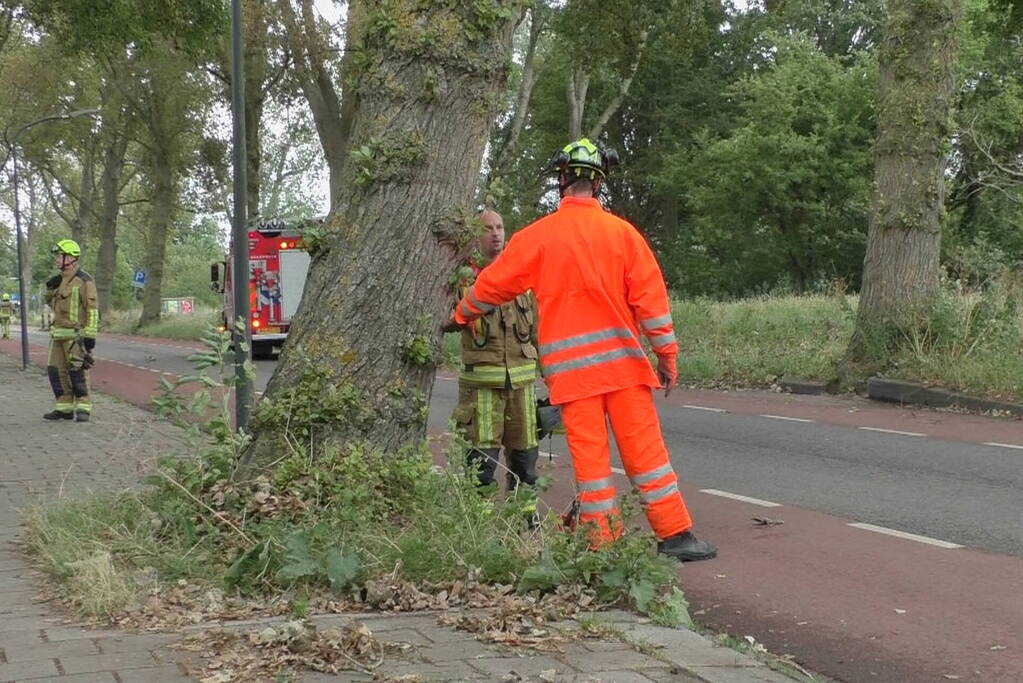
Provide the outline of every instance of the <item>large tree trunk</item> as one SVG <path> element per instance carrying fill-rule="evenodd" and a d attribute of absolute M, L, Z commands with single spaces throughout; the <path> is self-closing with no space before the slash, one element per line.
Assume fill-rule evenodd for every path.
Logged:
<path fill-rule="evenodd" d="M 153 185 L 148 241 L 146 249 L 145 264 L 147 279 L 143 295 L 143 306 L 139 323 L 139 327 L 158 322 L 161 316 L 162 284 L 167 243 L 172 229 L 173 210 L 175 197 L 173 164 L 168 153 L 160 153 L 166 150 L 156 149 L 153 155 L 152 181 Z"/>
<path fill-rule="evenodd" d="M 494 108 L 506 77 L 512 34 L 522 3 L 517 0 L 485 0 L 447 5 L 390 0 L 367 5 L 367 28 L 357 69 L 345 75 L 358 90 L 359 101 L 337 206 L 313 248 L 314 255 L 303 298 L 282 356 L 253 420 L 254 441 L 244 456 L 242 473 L 249 476 L 309 439 L 284 436 L 285 427 L 314 430 L 318 453 L 324 447 L 360 442 L 390 453 L 424 437 L 427 404 L 439 351 L 438 324 L 449 316 L 454 301 L 448 278 L 476 232 L 472 201 Z"/>
<path fill-rule="evenodd" d="M 910 324 L 913 315 L 925 309 L 938 287 L 939 263 L 946 160 L 955 87 L 958 27 L 961 0 L 891 0 L 889 21 L 880 51 L 880 78 L 874 190 L 857 323 L 845 366 L 868 361 L 871 336 L 879 333 L 890 339 L 890 331 Z"/>
<path fill-rule="evenodd" d="M 120 185 L 127 145 L 127 136 L 121 134 L 107 147 L 104 157 L 104 165 L 100 183 L 103 205 L 100 221 L 100 237 L 95 278 L 100 316 L 101 321 L 107 320 L 111 305 L 112 286 L 116 270 L 117 242 L 117 223 L 120 206 Z"/>

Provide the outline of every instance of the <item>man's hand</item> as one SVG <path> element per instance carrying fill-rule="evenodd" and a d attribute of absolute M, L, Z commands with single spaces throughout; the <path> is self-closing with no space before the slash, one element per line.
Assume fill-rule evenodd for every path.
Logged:
<path fill-rule="evenodd" d="M 456 321 L 453 316 L 441 326 L 441 331 L 445 333 L 454 332 L 460 331 L 463 326 Z"/>
<path fill-rule="evenodd" d="M 82 345 L 86 352 L 91 352 L 95 348 L 96 342 L 95 338 L 82 337 Z"/>
<path fill-rule="evenodd" d="M 665 397 L 669 396 L 672 390 L 677 384 L 677 366 L 675 357 L 668 357 L 658 356 L 657 372 L 658 377 L 665 391 Z"/>
<path fill-rule="evenodd" d="M 91 353 L 87 351 L 83 356 L 82 367 L 86 370 L 90 369 L 94 367 L 95 363 L 94 359 Z"/>

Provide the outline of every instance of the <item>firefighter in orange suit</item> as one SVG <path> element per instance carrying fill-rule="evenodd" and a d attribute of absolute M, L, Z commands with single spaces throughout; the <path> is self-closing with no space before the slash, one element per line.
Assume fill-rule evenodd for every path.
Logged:
<path fill-rule="evenodd" d="M 618 163 L 614 150 L 602 151 L 585 138 L 567 145 L 551 162 L 558 173 L 562 198 L 558 210 L 521 230 L 508 243 L 503 253 L 482 272 L 457 306 L 445 329 L 467 324 L 531 288 L 538 302 L 540 357 L 552 403 L 560 404 L 579 492 L 579 522 L 590 525 L 594 544 L 605 543 L 621 533 L 621 522 L 612 481 L 607 421 L 611 424 L 625 470 L 639 492 L 648 521 L 659 540 L 658 552 L 686 562 L 716 557 L 716 547 L 693 536 L 691 517 L 684 502 L 660 430 L 651 390 L 663 384 L 667 393 L 677 381 L 676 357 L 678 352 L 665 284 L 656 259 L 642 236 L 631 224 L 605 211 L 596 197 L 610 167 Z M 656 375 L 640 344 L 640 333 L 645 334 L 659 359 Z"/>

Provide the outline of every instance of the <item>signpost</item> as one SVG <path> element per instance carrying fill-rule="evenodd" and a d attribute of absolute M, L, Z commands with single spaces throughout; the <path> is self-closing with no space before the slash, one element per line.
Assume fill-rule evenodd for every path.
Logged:
<path fill-rule="evenodd" d="M 132 286 L 140 289 L 145 287 L 147 276 L 146 272 L 141 269 L 137 268 L 133 271 Z"/>

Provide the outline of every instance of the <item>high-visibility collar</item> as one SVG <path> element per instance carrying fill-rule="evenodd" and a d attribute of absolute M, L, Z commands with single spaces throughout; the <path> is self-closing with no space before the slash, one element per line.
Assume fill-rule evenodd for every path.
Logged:
<path fill-rule="evenodd" d="M 581 206 L 596 208 L 603 210 L 603 207 L 597 198 L 591 197 L 584 197 L 566 196 L 561 198 L 559 209 L 574 208 Z"/>

